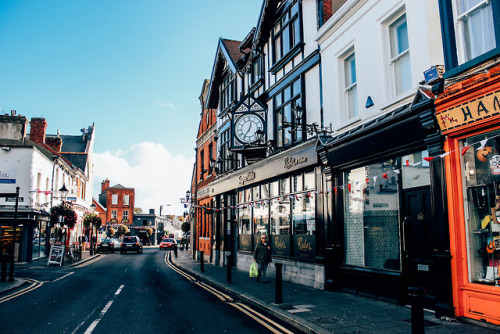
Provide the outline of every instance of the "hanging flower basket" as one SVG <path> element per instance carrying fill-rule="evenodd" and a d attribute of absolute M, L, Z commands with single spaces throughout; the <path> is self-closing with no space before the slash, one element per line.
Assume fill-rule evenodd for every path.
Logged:
<path fill-rule="evenodd" d="M 77 221 L 77 216 L 74 210 L 69 206 L 62 204 L 52 207 L 50 211 L 51 215 L 50 216 L 51 225 L 54 226 L 58 223 L 65 225 L 70 229 L 74 228 Z M 60 217 L 62 217 L 62 221 L 60 221 Z"/>

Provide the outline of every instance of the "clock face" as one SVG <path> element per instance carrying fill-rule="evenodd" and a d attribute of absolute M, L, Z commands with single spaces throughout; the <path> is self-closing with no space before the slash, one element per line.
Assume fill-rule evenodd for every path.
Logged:
<path fill-rule="evenodd" d="M 259 130 L 264 131 L 264 125 L 262 119 L 255 115 L 251 114 L 249 115 L 243 115 L 236 121 L 235 126 L 235 135 L 240 142 L 247 143 L 251 143 L 257 141 L 256 131 Z"/>

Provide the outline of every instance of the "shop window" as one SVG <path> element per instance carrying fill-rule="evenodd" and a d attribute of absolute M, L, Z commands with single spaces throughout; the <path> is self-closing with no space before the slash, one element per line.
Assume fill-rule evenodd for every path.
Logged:
<path fill-rule="evenodd" d="M 271 235 L 291 235 L 290 218 L 290 203 L 289 198 L 276 198 L 271 201 L 271 215 L 270 213 L 271 221 Z"/>
<path fill-rule="evenodd" d="M 315 180 L 314 171 L 312 171 L 304 173 L 304 190 L 310 190 L 315 189 Z"/>
<path fill-rule="evenodd" d="M 271 197 L 278 196 L 279 194 L 279 181 L 273 181 L 275 182 L 271 182 L 269 186 L 270 188 L 270 195 Z"/>
<path fill-rule="evenodd" d="M 303 190 L 303 175 L 301 174 L 295 176 L 293 176 L 292 179 L 293 184 L 292 185 L 292 192 L 298 192 Z"/>
<path fill-rule="evenodd" d="M 393 80 L 394 80 L 395 94 L 398 95 L 408 91 L 412 86 L 410 55 L 408 33 L 406 15 L 404 14 L 397 19 L 389 26 L 391 57 L 390 62 Z"/>
<path fill-rule="evenodd" d="M 253 210 L 254 216 L 254 235 L 269 234 L 269 206 L 268 201 L 263 201 L 259 202 L 255 202 Z"/>
<path fill-rule="evenodd" d="M 400 270 L 400 264 L 399 197 L 398 174 L 393 171 L 398 169 L 395 161 L 389 160 L 382 163 L 377 163 L 348 171 L 344 175 L 344 205 L 345 215 L 344 220 L 345 242 L 345 265 L 379 269 Z"/>
<path fill-rule="evenodd" d="M 252 228 L 251 224 L 252 210 L 250 205 L 246 204 L 245 205 L 241 205 L 238 211 L 238 231 L 239 233 L 238 238 L 239 242 L 238 243 L 238 249 L 244 251 L 253 251 L 252 238 Z"/>
<path fill-rule="evenodd" d="M 34 225 L 32 243 L 33 243 L 32 248 L 32 259 L 35 259 L 39 257 L 40 255 L 40 240 L 41 242 L 40 235 L 40 229 L 37 223 Z"/>
<path fill-rule="evenodd" d="M 260 192 L 260 187 L 258 186 L 256 186 L 252 188 L 253 192 L 253 200 L 259 200 L 261 199 Z"/>
<path fill-rule="evenodd" d="M 499 283 L 500 249 L 500 140 L 500 130 L 495 132 L 467 138 L 463 145 L 471 145 L 462 158 L 463 177 L 466 189 L 465 214 L 466 229 L 468 234 L 467 240 L 469 275 L 470 282 L 493 285 Z"/>
<path fill-rule="evenodd" d="M 423 159 L 429 156 L 428 151 L 422 151 L 413 154 L 402 156 L 402 163 L 403 166 L 402 171 L 402 185 L 403 189 L 407 189 L 412 188 L 423 186 L 430 186 L 430 167 L 429 162 Z"/>
<path fill-rule="evenodd" d="M 285 178 L 281 180 L 280 181 L 280 188 L 279 195 L 285 195 L 290 193 L 290 180 L 289 178 Z"/>
<path fill-rule="evenodd" d="M 293 197 L 292 202 L 293 232 L 294 235 L 315 235 L 316 230 L 315 209 L 315 196 L 313 192 L 308 193 L 302 193 Z"/>
<path fill-rule="evenodd" d="M 269 184 L 266 183 L 261 185 L 261 194 L 262 198 L 269 198 Z"/>

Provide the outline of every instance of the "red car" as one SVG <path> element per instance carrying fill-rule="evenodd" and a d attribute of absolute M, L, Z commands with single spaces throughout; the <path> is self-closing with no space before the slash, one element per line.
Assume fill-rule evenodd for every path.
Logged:
<path fill-rule="evenodd" d="M 159 245 L 159 248 L 162 249 L 172 249 L 175 247 L 173 246 L 177 244 L 178 243 L 174 240 L 176 239 L 165 238 L 167 239 L 163 239 Z"/>

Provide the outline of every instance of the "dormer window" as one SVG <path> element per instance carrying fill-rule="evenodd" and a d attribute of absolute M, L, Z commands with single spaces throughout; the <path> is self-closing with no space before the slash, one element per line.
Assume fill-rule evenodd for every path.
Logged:
<path fill-rule="evenodd" d="M 273 31 L 273 64 L 275 64 L 292 50 L 301 40 L 301 33 L 299 15 L 299 1 L 286 10 L 282 16 L 275 25 Z"/>
<path fill-rule="evenodd" d="M 234 102 L 236 94 L 235 83 L 235 81 L 232 74 L 228 73 L 224 78 L 220 88 L 220 110 L 222 111 L 224 110 Z"/>

